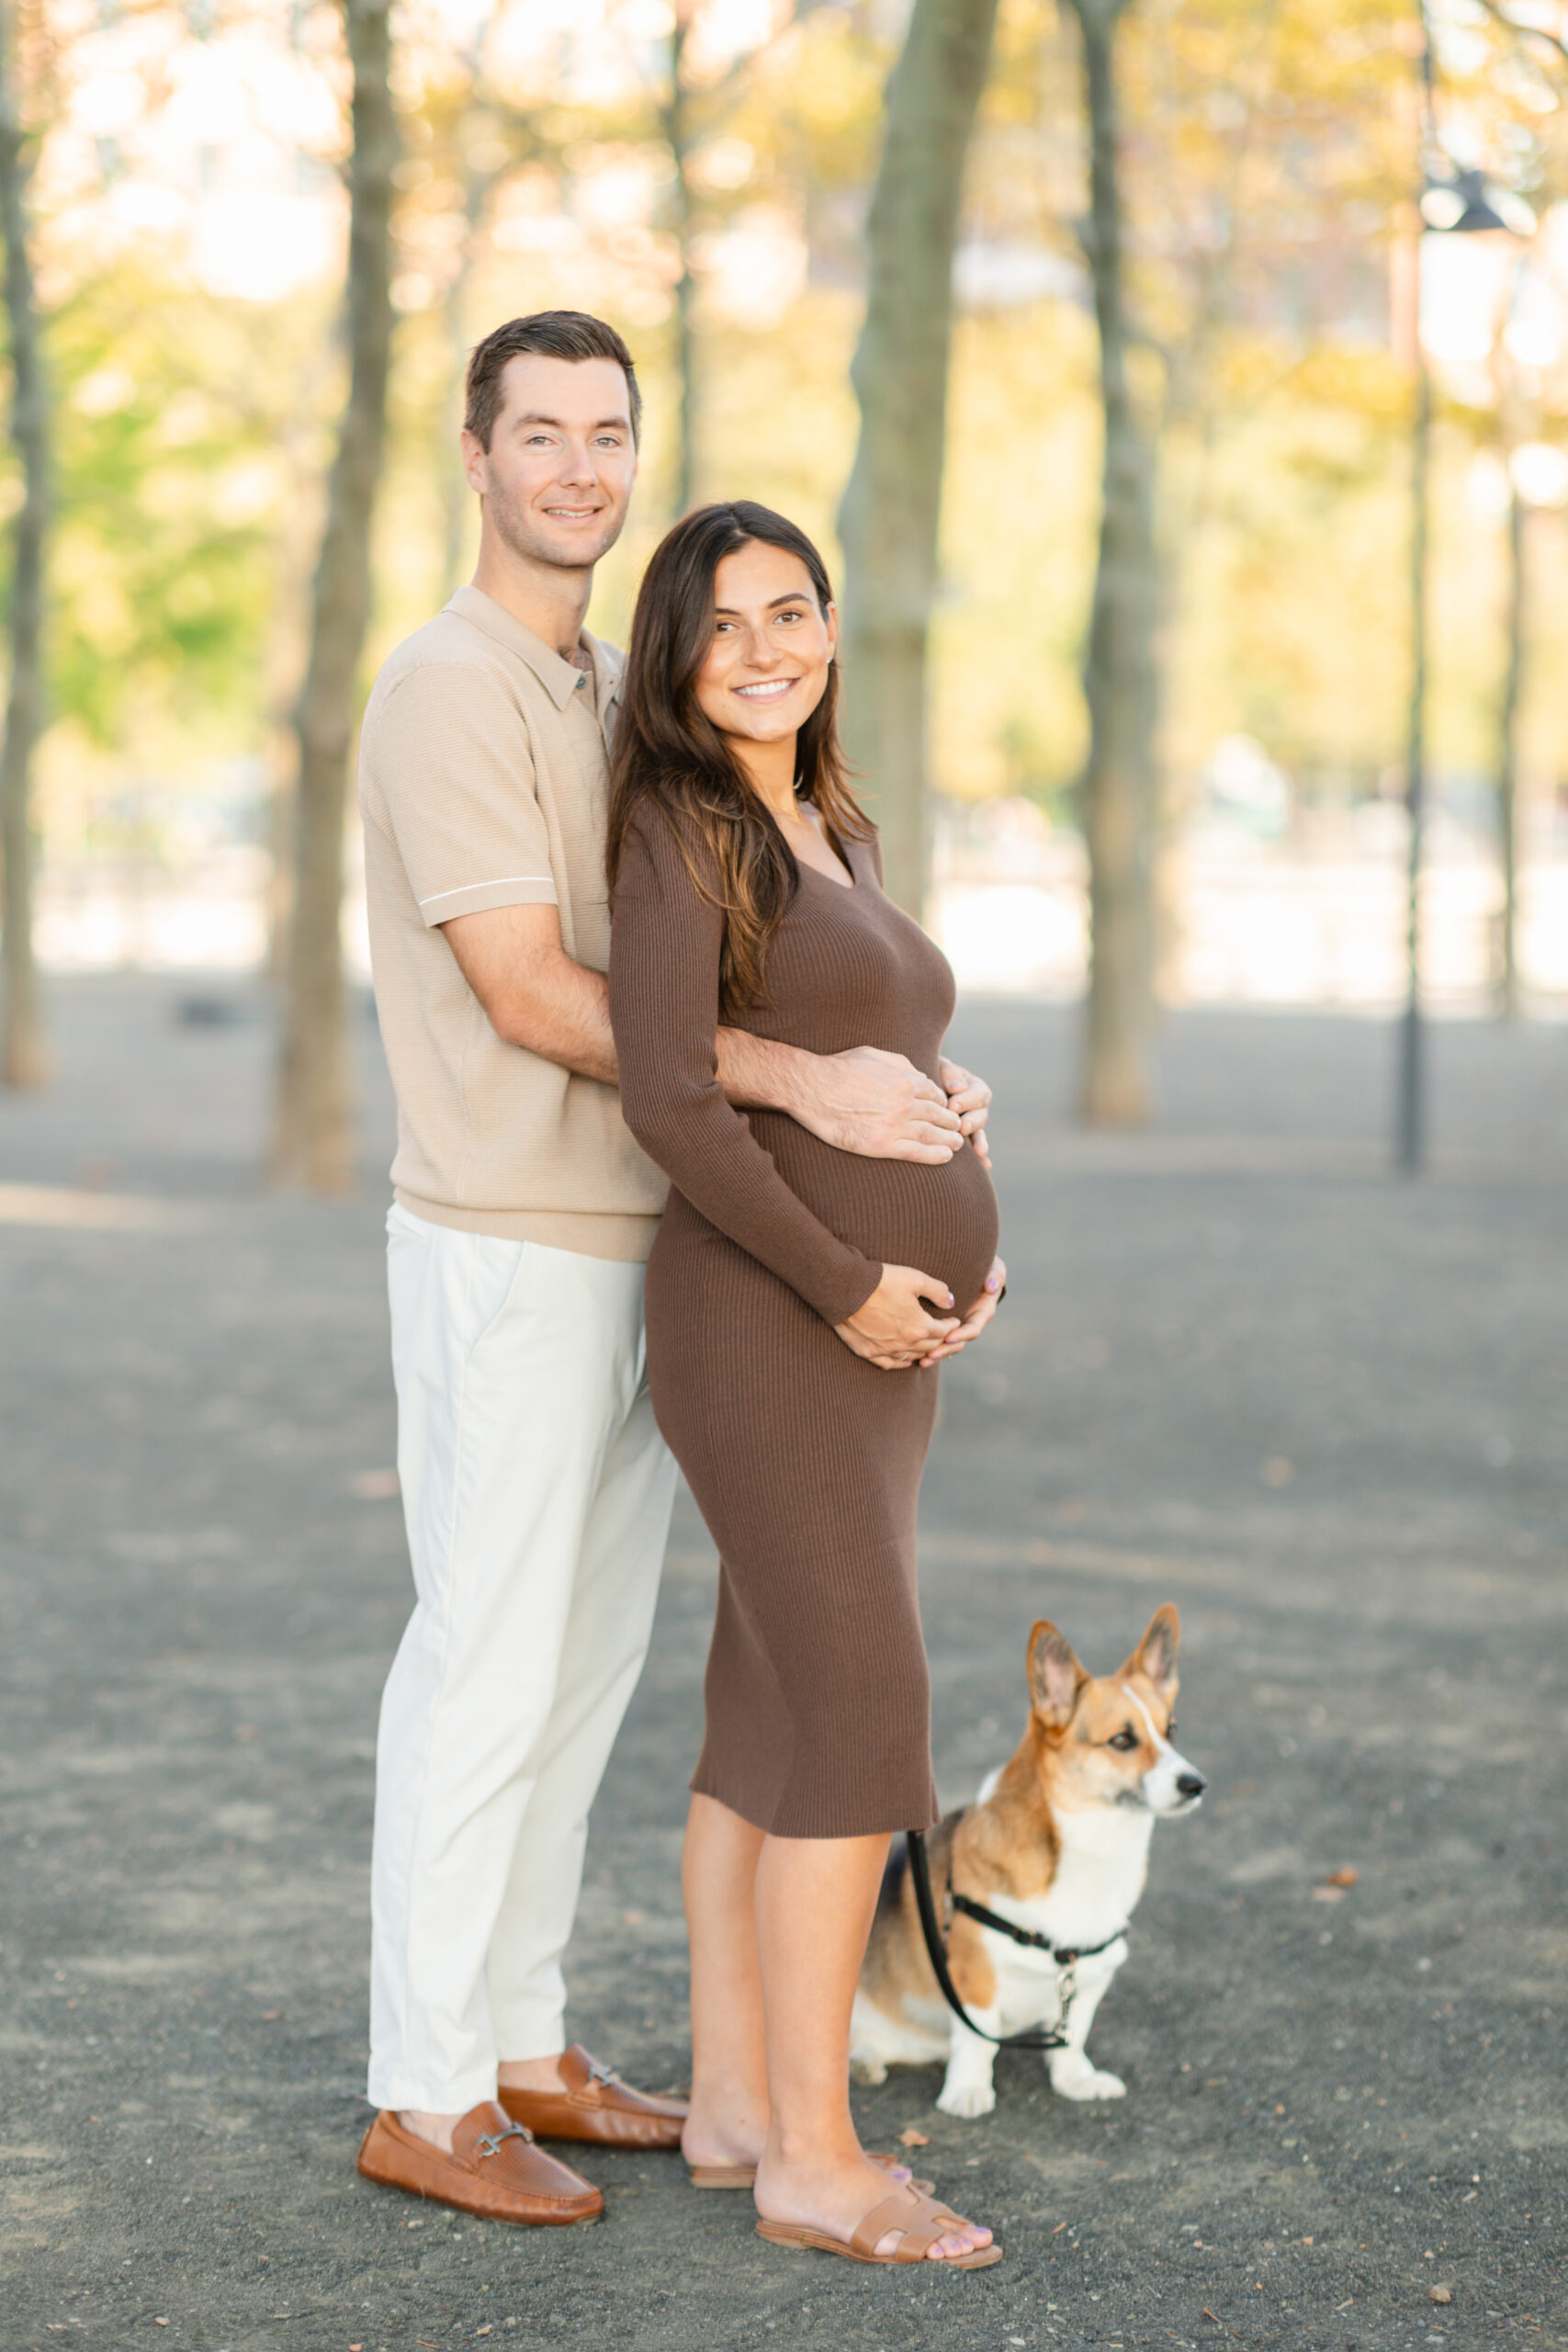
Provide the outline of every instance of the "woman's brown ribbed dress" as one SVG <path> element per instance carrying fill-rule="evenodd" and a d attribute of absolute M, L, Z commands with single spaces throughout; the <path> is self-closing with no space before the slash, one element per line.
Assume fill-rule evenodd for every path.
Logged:
<path fill-rule="evenodd" d="M 834 1331 L 875 1289 L 883 1262 L 908 1265 L 946 1281 L 963 1309 L 978 1298 L 998 1242 L 997 1203 L 987 1170 L 967 1146 L 943 1167 L 862 1158 L 826 1146 L 783 1113 L 733 1110 L 716 1083 L 715 1037 L 720 1020 L 822 1056 L 868 1045 L 903 1054 L 933 1078 L 955 998 L 951 970 L 936 946 L 883 892 L 875 844 L 850 847 L 852 888 L 807 867 L 770 948 L 766 1008 L 720 1013 L 721 912 L 696 888 L 667 818 L 646 806 L 628 833 L 613 902 L 610 1001 L 626 1119 L 674 1186 L 649 1264 L 646 1320 L 653 1406 L 721 1555 L 719 1602 L 705 1679 L 706 1733 L 692 1786 L 773 1835 L 834 1838 L 928 1826 L 938 1815 L 931 1765 L 929 1679 L 916 1593 L 916 1501 L 937 1403 L 937 1371 L 883 1372 L 856 1356 Z"/>

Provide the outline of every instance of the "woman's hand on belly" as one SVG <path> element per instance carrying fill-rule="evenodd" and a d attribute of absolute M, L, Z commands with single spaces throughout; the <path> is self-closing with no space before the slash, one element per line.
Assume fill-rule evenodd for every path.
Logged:
<path fill-rule="evenodd" d="M 853 1352 L 884 1370 L 904 1369 L 931 1360 L 960 1329 L 959 1317 L 932 1315 L 923 1302 L 928 1298 L 952 1307 L 955 1303 L 947 1283 L 912 1268 L 885 1264 L 878 1286 L 852 1317 L 834 1327 L 837 1334 Z"/>
<path fill-rule="evenodd" d="M 964 1348 L 982 1334 L 996 1314 L 1007 1279 L 1005 1263 L 999 1256 L 995 1259 L 980 1295 L 951 1335 L 928 1354 L 919 1359 L 922 1368 L 932 1366 L 963 1351 Z"/>

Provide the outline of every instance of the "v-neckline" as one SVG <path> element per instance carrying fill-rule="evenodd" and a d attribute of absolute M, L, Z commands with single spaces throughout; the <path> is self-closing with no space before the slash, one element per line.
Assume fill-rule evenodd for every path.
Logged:
<path fill-rule="evenodd" d="M 821 828 L 819 834 L 823 846 L 829 849 L 842 870 L 844 878 L 840 879 L 822 869 L 796 856 L 795 862 L 798 869 L 816 874 L 831 887 L 852 891 L 858 887 L 857 879 L 847 857 L 835 851 L 827 835 L 825 828 Z"/>

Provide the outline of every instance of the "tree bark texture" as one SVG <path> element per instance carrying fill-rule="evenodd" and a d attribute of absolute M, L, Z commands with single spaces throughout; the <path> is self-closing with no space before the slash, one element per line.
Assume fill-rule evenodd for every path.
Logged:
<path fill-rule="evenodd" d="M 697 487 L 698 389 L 697 362 L 693 315 L 696 287 L 691 265 L 692 197 L 686 164 L 694 141 L 691 98 L 685 82 L 684 58 L 693 13 L 689 0 L 677 8 L 670 40 L 670 93 L 662 111 L 662 126 L 673 165 L 672 209 L 681 267 L 674 289 L 674 328 L 677 396 L 676 439 L 671 493 L 671 517 L 673 522 L 687 513 L 695 503 Z"/>
<path fill-rule="evenodd" d="M 1120 175 L 1115 39 L 1127 0 L 1069 0 L 1080 28 L 1090 152 L 1090 209 L 1084 232 L 1097 318 L 1103 422 L 1102 511 L 1085 676 L 1091 740 L 1081 790 L 1090 871 L 1090 969 L 1080 1083 L 1081 1114 L 1093 1125 L 1142 1125 L 1148 1114 L 1147 1055 L 1153 1007 L 1153 873 L 1156 819 L 1156 645 L 1159 605 L 1155 544 L 1153 448 L 1134 404 L 1127 371 L 1128 324 L 1123 272 L 1123 209 Z"/>
<path fill-rule="evenodd" d="M 312 592 L 311 637 L 306 677 L 295 715 L 299 763 L 294 854 L 295 882 L 276 1104 L 273 1163 L 276 1179 L 327 1194 L 348 1189 L 353 1172 L 352 1102 L 341 934 L 344 811 L 349 760 L 358 707 L 358 669 L 369 619 L 371 527 L 383 459 L 392 323 L 389 282 L 392 178 L 400 146 L 390 95 L 389 0 L 343 0 L 354 82 L 350 246 L 345 312 L 351 382 L 328 488 L 327 513 Z"/>
<path fill-rule="evenodd" d="M 928 854 L 926 747 L 928 637 L 935 589 L 951 334 L 953 271 L 966 153 L 989 62 L 997 0 L 915 0 L 905 45 L 887 86 L 884 145 L 868 220 L 868 291 L 864 323 L 851 373 L 862 413 L 858 447 L 839 517 L 845 561 L 843 630 L 846 746 L 881 830 L 888 893 L 918 917 L 925 901 Z"/>
<path fill-rule="evenodd" d="M 45 1084 L 49 1073 L 32 942 L 33 829 L 31 797 L 34 750 L 45 721 L 42 650 L 45 554 L 51 500 L 51 433 L 28 234 L 26 195 L 30 168 L 18 97 L 14 11 L 4 6 L 0 13 L 0 225 L 5 245 L 5 295 L 14 379 L 10 435 L 21 469 L 24 495 L 14 526 L 9 620 L 11 665 L 4 746 L 0 755 L 0 860 L 3 864 L 0 947 L 4 984 L 3 1030 L 0 1034 L 0 1080 L 11 1087 Z"/>

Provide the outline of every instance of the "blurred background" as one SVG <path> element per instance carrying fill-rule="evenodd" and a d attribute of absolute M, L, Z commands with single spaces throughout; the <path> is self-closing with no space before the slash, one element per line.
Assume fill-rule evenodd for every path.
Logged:
<path fill-rule="evenodd" d="M 41 1084 L 51 1060 L 41 974 L 182 971 L 266 976 L 288 1000 L 274 1168 L 323 1190 L 343 1182 L 351 1104 L 332 962 L 367 974 L 349 775 L 353 726 L 376 664 L 468 573 L 477 522 L 455 452 L 466 351 L 505 315 L 559 305 L 602 311 L 626 332 L 647 388 L 649 444 L 631 527 L 600 575 L 590 626 L 621 639 L 646 555 L 674 514 L 713 495 L 757 496 L 799 518 L 848 571 L 852 734 L 906 903 L 922 910 L 968 989 L 1087 1002 L 1074 1100 L 1089 1118 L 1133 1125 L 1147 1117 L 1146 1046 L 1161 1004 L 1399 1009 L 1412 996 L 1412 895 L 1420 1002 L 1435 1015 L 1559 1018 L 1568 1004 L 1568 10 L 1541 0 L 9 0 L 3 72 L 13 432 L 0 496 L 13 542 L 14 688 L 4 769 L 8 1078 Z"/>
<path fill-rule="evenodd" d="M 426 2228 L 355 2182 L 376 1699 L 407 1610 L 379 1231 L 395 1114 L 369 999 L 351 764 L 375 667 L 468 574 L 476 525 L 455 451 L 466 352 L 504 317 L 558 304 L 603 312 L 629 337 L 648 395 L 644 476 L 589 626 L 621 639 L 649 548 L 694 500 L 758 496 L 819 535 L 841 588 L 849 736 L 901 897 L 942 938 L 963 983 L 952 1051 L 988 1079 L 1010 1298 L 992 1334 L 949 1370 L 921 1504 L 921 1589 L 942 1801 L 964 1803 L 1018 1736 L 1028 1626 L 1048 1612 L 1102 1671 L 1168 1598 L 1183 1611 L 1183 1744 L 1213 1777 L 1201 1817 L 1156 1845 L 1134 1956 L 1095 2034 L 1131 2091 L 1111 2109 L 1048 2099 L 1038 2067 L 1006 2062 L 995 2119 L 955 2124 L 918 2070 L 863 2096 L 867 2144 L 909 2144 L 1006 2233 L 987 2340 L 1087 2346 L 1568 2344 L 1562 2248 L 1568 1320 L 1568 49 L 1554 0 L 0 0 L 1 458 L 0 1600 L 0 2285 L 17 2324 L 211 2347 L 474 2342 L 751 2352 L 771 2328 L 829 2352 L 884 2352 L 889 2305 L 813 2267 L 763 2267 L 747 2218 L 607 2156 L 614 2226 L 509 2259 L 499 2229 Z M 678 1845 L 716 1564 L 689 1497 L 680 1502 L 651 1657 L 592 1819 L 571 2029 L 651 2086 L 685 2079 Z M 955 2316 L 935 2279 L 897 2340 L 951 2346 Z"/>

